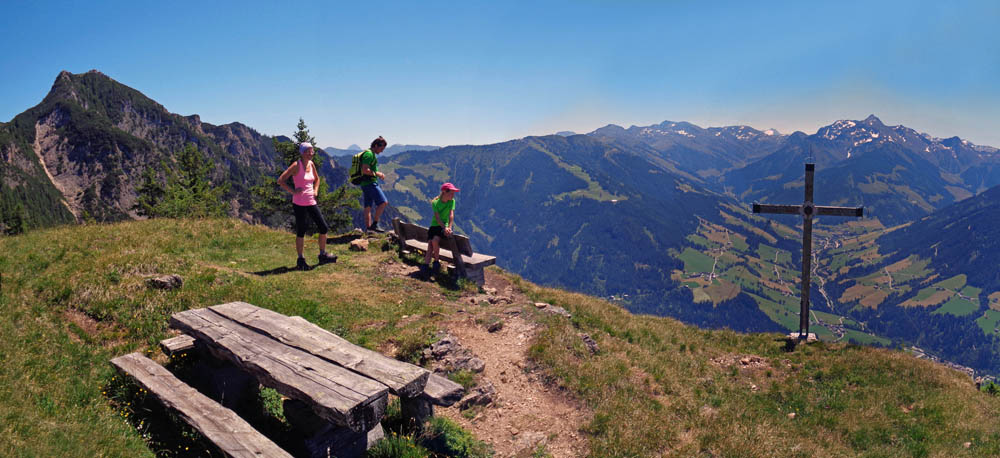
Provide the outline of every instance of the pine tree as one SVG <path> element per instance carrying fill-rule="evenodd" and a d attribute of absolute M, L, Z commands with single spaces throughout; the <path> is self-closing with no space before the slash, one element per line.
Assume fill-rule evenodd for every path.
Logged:
<path fill-rule="evenodd" d="M 23 205 L 18 201 L 14 201 L 13 204 L 7 204 L 0 206 L 0 228 L 5 235 L 16 235 L 24 233 L 26 229 L 25 214 Z"/>
<path fill-rule="evenodd" d="M 147 166 L 142 175 L 142 182 L 136 189 L 137 197 L 136 201 L 132 208 L 141 216 L 153 217 L 155 213 L 155 207 L 157 203 L 163 200 L 165 190 L 153 168 Z"/>
<path fill-rule="evenodd" d="M 141 214 L 151 217 L 168 217 L 172 218 L 189 217 L 199 218 L 226 216 L 230 207 L 222 198 L 229 188 L 229 182 L 219 186 L 213 186 L 209 178 L 212 166 L 204 157 L 195 145 L 189 143 L 178 153 L 176 167 L 169 167 L 161 163 L 161 168 L 166 170 L 166 183 L 162 187 L 159 183 L 155 171 L 148 167 L 143 174 L 143 181 L 137 189 L 138 198 L 134 208 Z"/>

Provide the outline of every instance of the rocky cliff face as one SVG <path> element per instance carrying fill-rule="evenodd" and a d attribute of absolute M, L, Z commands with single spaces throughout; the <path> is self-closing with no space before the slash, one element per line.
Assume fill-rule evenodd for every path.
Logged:
<path fill-rule="evenodd" d="M 50 92 L 40 104 L 15 117 L 10 123 L 0 125 L 0 182 L 7 200 L 24 201 L 26 211 L 35 217 L 33 227 L 91 217 L 101 221 L 134 218 L 135 188 L 146 168 L 173 163 L 173 154 L 193 142 L 214 165 L 213 182 L 229 181 L 232 185 L 231 199 L 234 209 L 249 209 L 249 188 L 256 183 L 261 173 L 274 173 L 278 156 L 270 138 L 239 122 L 218 126 L 202 122 L 198 115 L 182 116 L 168 112 L 164 107 L 137 91 L 119 83 L 97 71 L 81 74 L 59 73 Z M 234 216 L 250 219 L 249 212 L 236 210 Z M 48 197 L 43 202 L 28 202 L 40 194 Z M 338 171 L 331 167 L 330 175 Z"/>

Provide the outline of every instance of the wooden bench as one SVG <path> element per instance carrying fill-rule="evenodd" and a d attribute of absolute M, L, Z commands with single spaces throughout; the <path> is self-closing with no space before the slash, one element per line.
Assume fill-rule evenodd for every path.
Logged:
<path fill-rule="evenodd" d="M 239 457 L 292 457 L 256 430 L 233 411 L 222 406 L 175 377 L 163 367 L 139 353 L 133 353 L 112 359 L 111 363 L 121 372 L 130 376 L 141 386 L 217 446 L 226 456 Z"/>
<path fill-rule="evenodd" d="M 451 237 L 445 237 L 441 239 L 439 254 L 440 259 L 454 265 L 459 277 L 472 279 L 477 285 L 483 286 L 485 282 L 483 268 L 496 263 L 496 257 L 473 252 L 469 239 L 463 235 L 453 233 Z M 402 221 L 398 218 L 393 218 L 393 224 L 394 232 L 399 241 L 400 255 L 411 250 L 416 250 L 426 254 L 428 247 L 428 228 Z"/>
<path fill-rule="evenodd" d="M 239 369 L 241 376 L 251 376 L 261 385 L 273 388 L 287 398 L 285 405 L 301 425 L 311 431 L 304 446 L 312 456 L 361 456 L 367 448 L 384 436 L 380 423 L 386 408 L 389 392 L 399 397 L 405 415 L 419 427 L 433 412 L 431 405 L 451 406 L 464 394 L 461 386 L 421 368 L 355 345 L 299 317 L 291 317 L 242 302 L 232 302 L 211 307 L 178 312 L 171 317 L 170 326 L 185 333 L 163 341 L 160 346 L 169 354 L 194 350 L 226 362 Z"/>

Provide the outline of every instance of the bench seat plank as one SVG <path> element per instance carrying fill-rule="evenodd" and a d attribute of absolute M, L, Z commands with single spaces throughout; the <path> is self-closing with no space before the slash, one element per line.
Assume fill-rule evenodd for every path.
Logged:
<path fill-rule="evenodd" d="M 463 386 L 444 377 L 437 374 L 431 374 L 428 381 L 422 396 L 434 404 L 445 407 L 450 406 L 462 398 L 465 390 Z"/>
<path fill-rule="evenodd" d="M 291 347 L 245 327 L 208 309 L 202 308 L 175 313 L 170 320 L 171 326 L 196 338 L 215 356 L 231 362 L 257 378 L 260 383 L 273 388 L 282 394 L 310 403 L 317 415 L 358 432 L 371 430 L 381 419 L 387 405 L 388 388 L 382 384 L 299 349 Z"/>
<path fill-rule="evenodd" d="M 462 259 L 467 268 L 477 269 L 496 264 L 496 257 L 475 252 L 472 256 L 462 255 Z M 427 251 L 428 243 L 410 239 L 404 242 L 407 247 L 425 252 Z M 454 262 L 453 252 L 444 248 L 439 248 L 439 254 L 441 258 L 449 262 Z"/>
<path fill-rule="evenodd" d="M 212 311 L 285 344 L 303 350 L 387 385 L 392 393 L 404 397 L 412 397 L 422 392 L 430 373 L 426 369 L 387 357 L 377 352 L 360 347 L 300 317 L 289 317 L 279 313 L 243 302 L 233 302 L 209 307 Z"/>
<path fill-rule="evenodd" d="M 231 410 L 226 408 L 184 383 L 160 365 L 139 353 L 133 353 L 112 359 L 111 363 L 121 372 L 130 376 L 153 396 L 178 415 L 218 447 L 225 455 L 233 457 L 292 457 Z"/>
<path fill-rule="evenodd" d="M 193 349 L 195 346 L 195 339 L 185 334 L 182 334 L 171 338 L 165 339 L 160 342 L 160 346 L 163 353 L 169 356 Z"/>

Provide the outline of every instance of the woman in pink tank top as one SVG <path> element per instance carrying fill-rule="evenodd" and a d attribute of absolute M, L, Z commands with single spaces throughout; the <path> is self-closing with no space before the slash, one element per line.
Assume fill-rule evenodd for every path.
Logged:
<path fill-rule="evenodd" d="M 316 199 L 316 191 L 319 187 L 320 178 L 312 159 L 314 155 L 314 148 L 309 142 L 303 142 L 298 145 L 300 155 L 300 159 L 287 168 L 278 179 L 278 184 L 287 192 L 293 195 L 292 200 L 296 223 L 296 240 L 295 244 L 298 257 L 295 268 L 306 271 L 309 267 L 303 256 L 304 242 L 304 236 L 308 228 L 308 218 L 316 224 L 319 234 L 319 248 L 318 263 L 323 264 L 336 261 L 337 257 L 326 253 L 327 235 L 329 228 L 319 209 Z M 288 177 L 291 177 L 295 187 L 293 191 L 288 185 Z"/>

